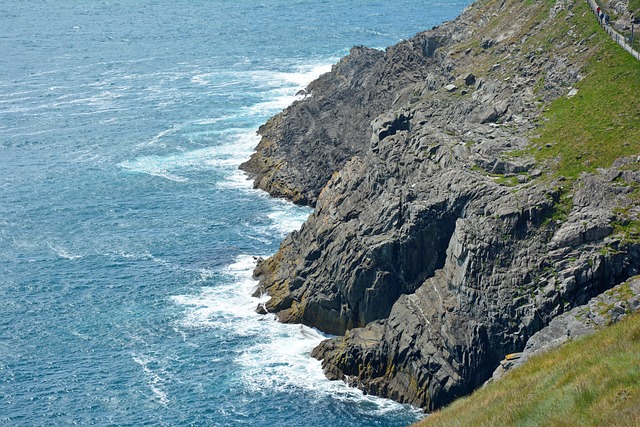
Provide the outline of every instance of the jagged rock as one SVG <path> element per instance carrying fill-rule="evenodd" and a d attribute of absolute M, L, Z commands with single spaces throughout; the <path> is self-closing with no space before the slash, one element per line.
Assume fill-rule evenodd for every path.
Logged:
<path fill-rule="evenodd" d="M 378 150 L 378 146 L 379 142 L 390 136 L 396 135 L 398 132 L 405 131 L 410 131 L 410 115 L 406 112 L 389 112 L 379 116 L 372 121 L 371 125 L 373 133 L 370 144 L 371 144 L 370 148 L 375 154 Z"/>
<path fill-rule="evenodd" d="M 469 86 L 474 86 L 476 83 L 476 77 L 472 74 L 471 73 L 467 75 L 464 80 L 466 85 Z"/>
<path fill-rule="evenodd" d="M 486 38 L 482 38 L 481 43 L 481 47 L 484 49 L 488 49 L 494 45 L 494 40 L 484 37 Z"/>
<path fill-rule="evenodd" d="M 363 47 L 356 47 L 327 73 L 309 85 L 306 91 L 313 94 L 292 105 L 260 127 L 258 132 L 262 138 L 250 160 L 240 166 L 254 181 L 254 185 L 267 191 L 275 197 L 285 197 L 299 204 L 314 205 L 321 190 L 333 173 L 341 168 L 350 158 L 368 148 L 369 127 L 370 121 L 395 105 L 401 105 L 412 98 L 414 85 L 426 81 L 430 70 L 428 65 L 433 59 L 423 48 L 431 43 L 428 34 L 420 34 L 413 39 L 390 48 L 385 52 Z"/>
<path fill-rule="evenodd" d="M 549 245 L 551 249 L 574 246 L 589 242 L 603 239 L 612 233 L 613 229 L 611 222 L 613 218 L 612 207 L 622 203 L 624 196 L 630 192 L 630 188 L 612 184 L 611 171 L 601 171 L 604 172 L 596 175 L 584 175 L 580 180 L 574 198 L 574 208 L 568 220 L 555 233 Z"/>
<path fill-rule="evenodd" d="M 431 37 L 427 38 L 424 42 L 424 46 L 423 51 L 426 57 L 432 57 L 434 54 L 438 46 L 438 42 L 435 38 Z"/>
<path fill-rule="evenodd" d="M 603 327 L 618 322 L 628 315 L 640 310 L 640 277 L 617 286 L 606 292 L 591 299 L 587 304 L 575 308 L 564 314 L 553 319 L 548 326 L 539 331 L 528 340 L 525 348 L 518 359 L 514 360 L 507 355 L 493 374 L 491 381 L 499 379 L 509 370 L 522 365 L 533 356 L 550 350 L 559 346 L 568 341 L 592 334 Z"/>
<path fill-rule="evenodd" d="M 504 116 L 507 112 L 509 108 L 509 104 L 507 100 L 491 105 L 481 107 L 475 114 L 472 121 L 482 124 L 491 123 L 495 123 Z"/>

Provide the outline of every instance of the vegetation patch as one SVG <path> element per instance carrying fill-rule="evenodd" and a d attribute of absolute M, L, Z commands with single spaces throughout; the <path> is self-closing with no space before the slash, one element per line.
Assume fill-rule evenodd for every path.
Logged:
<path fill-rule="evenodd" d="M 565 221 L 568 217 L 573 207 L 573 197 L 566 187 L 558 187 L 553 193 L 548 196 L 553 203 L 552 207 L 542 215 L 541 222 L 542 225 L 546 225 Z"/>
<path fill-rule="evenodd" d="M 616 219 L 612 221 L 612 223 L 615 232 L 622 237 L 623 241 L 630 242 L 640 242 L 640 220 L 635 212 L 633 212 L 631 206 L 617 208 L 614 212 Z M 640 190 L 635 190 L 632 197 L 636 206 L 640 205 Z"/>
<path fill-rule="evenodd" d="M 640 184 L 633 182 L 629 183 L 619 178 L 615 182 L 622 186 L 629 187 L 632 192 L 627 195 L 631 202 L 626 205 L 617 207 L 613 212 L 616 218 L 611 222 L 615 232 L 621 237 L 623 241 L 639 243 L 640 241 Z M 632 162 L 624 165 L 619 169 L 638 172 L 640 168 L 640 162 Z"/>
<path fill-rule="evenodd" d="M 531 152 L 539 162 L 546 165 L 548 172 L 554 177 L 563 176 L 574 180 L 582 171 L 592 172 L 599 168 L 610 167 L 616 158 L 640 154 L 640 98 L 637 93 L 640 88 L 640 67 L 638 61 L 610 40 L 604 31 L 599 29 L 596 21 L 591 14 L 587 13 L 579 19 L 590 21 L 581 23 L 586 27 L 583 31 L 596 33 L 589 43 L 600 43 L 602 47 L 587 65 L 585 78 L 576 85 L 577 94 L 570 98 L 562 97 L 551 103 L 542 116 L 538 130 L 539 136 L 532 145 Z"/>
<path fill-rule="evenodd" d="M 571 342 L 560 348 L 533 358 L 524 365 L 508 373 L 504 378 L 477 391 L 469 397 L 458 400 L 448 407 L 425 418 L 418 426 L 512 426 L 516 425 L 539 426 L 563 426 L 567 425 L 594 426 L 640 426 L 640 414 L 637 410 L 640 406 L 640 314 L 636 314 L 615 325 L 588 337 Z"/>
<path fill-rule="evenodd" d="M 472 166 L 472 170 L 477 173 L 485 176 L 492 179 L 495 183 L 502 186 L 513 187 L 517 186 L 519 183 L 517 175 L 511 174 L 499 174 L 490 172 L 483 168 L 477 165 Z"/>

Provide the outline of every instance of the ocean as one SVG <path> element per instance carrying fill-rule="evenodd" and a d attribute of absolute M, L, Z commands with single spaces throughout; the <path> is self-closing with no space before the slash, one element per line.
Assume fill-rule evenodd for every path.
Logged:
<path fill-rule="evenodd" d="M 405 426 L 421 418 L 420 410 L 371 396 L 324 378 L 320 364 L 308 354 L 326 336 L 302 325 L 285 325 L 253 311 L 260 300 L 252 297 L 255 257 L 273 255 L 282 239 L 304 221 L 311 211 L 256 191 L 237 166 L 248 158 L 258 141 L 257 127 L 296 99 L 294 94 L 358 44 L 381 49 L 460 14 L 468 0 L 417 1 L 239 0 L 54 0 L 0 1 L 0 426 L 64 426 L 75 425 L 124 426 Z"/>

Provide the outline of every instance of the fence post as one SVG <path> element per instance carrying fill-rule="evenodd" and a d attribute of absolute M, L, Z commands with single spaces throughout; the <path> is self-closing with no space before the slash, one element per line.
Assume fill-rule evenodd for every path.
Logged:
<path fill-rule="evenodd" d="M 599 24 L 612 39 L 615 42 L 632 55 L 636 59 L 640 60 L 640 52 L 636 51 L 633 46 L 634 36 L 635 38 L 634 29 L 634 25 L 632 21 L 631 28 L 631 35 L 629 39 L 624 35 L 622 35 L 613 29 L 611 25 L 606 22 L 605 23 L 605 19 L 600 20 L 600 16 L 597 12 L 598 4 L 596 0 L 587 0 L 587 1 L 596 17 Z"/>

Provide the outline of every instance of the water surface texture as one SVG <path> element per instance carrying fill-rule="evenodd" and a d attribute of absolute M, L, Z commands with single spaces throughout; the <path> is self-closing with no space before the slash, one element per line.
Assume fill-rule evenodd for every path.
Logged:
<path fill-rule="evenodd" d="M 254 257 L 272 255 L 288 232 L 299 227 L 310 211 L 255 191 L 237 168 L 257 144 L 256 128 L 295 99 L 295 93 L 356 45 L 382 48 L 457 15 L 468 1 L 321 1 L 177 0 L 57 1 L 0 1 L 0 425 L 35 425 L 386 426 L 404 426 L 421 416 L 409 407 L 369 396 L 324 378 L 319 363 L 308 356 L 323 335 L 301 325 L 282 325 L 253 311 L 259 300 L 252 297 Z"/>

